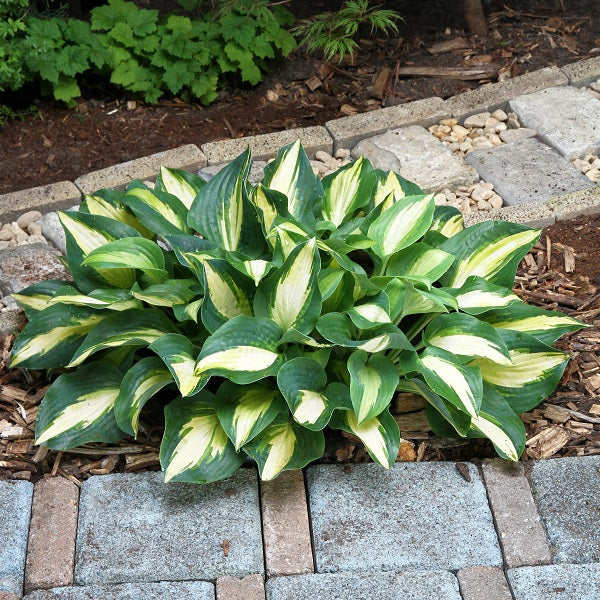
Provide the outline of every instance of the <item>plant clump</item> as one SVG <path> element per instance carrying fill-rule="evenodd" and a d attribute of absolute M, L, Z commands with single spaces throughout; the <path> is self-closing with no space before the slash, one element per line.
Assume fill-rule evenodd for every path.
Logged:
<path fill-rule="evenodd" d="M 541 231 L 508 222 L 484 222 L 463 230 L 462 215 L 454 207 L 436 207 L 432 197 L 395 173 L 375 169 L 362 157 L 319 180 L 299 141 L 282 148 L 257 185 L 247 182 L 252 160 L 249 148 L 208 182 L 182 170 L 163 168 L 153 189 L 136 180 L 124 191 L 102 190 L 84 198 L 79 210 L 59 213 L 67 241 L 66 261 L 74 282 L 48 281 L 35 284 L 15 295 L 30 321 L 13 345 L 12 367 L 61 370 L 40 405 L 35 442 L 60 451 L 91 442 L 115 442 L 127 435 L 137 436 L 140 412 L 153 396 L 165 405 L 165 430 L 159 454 L 166 481 L 210 482 L 230 476 L 249 456 L 257 462 L 261 478 L 271 480 L 283 470 L 300 468 L 323 455 L 326 427 L 346 431 L 361 439 L 373 460 L 388 469 L 395 463 L 400 440 L 399 429 L 388 408 L 397 390 L 419 394 L 427 400 L 429 421 L 437 434 L 489 438 L 501 457 L 517 461 L 525 446 L 525 428 L 518 415 L 535 407 L 556 387 L 570 356 L 551 347 L 560 335 L 584 326 L 573 318 L 525 304 L 510 290 L 519 262 L 537 240 Z"/>

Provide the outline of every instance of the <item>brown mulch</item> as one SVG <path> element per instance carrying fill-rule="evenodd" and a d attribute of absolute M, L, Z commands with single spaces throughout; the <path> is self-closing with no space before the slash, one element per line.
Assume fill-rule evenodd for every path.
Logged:
<path fill-rule="evenodd" d="M 591 327 L 565 336 L 557 343 L 558 347 L 571 353 L 572 358 L 557 389 L 550 398 L 522 417 L 527 429 L 527 445 L 523 460 L 557 457 L 595 455 L 600 454 L 600 216 L 586 216 L 545 229 L 540 240 L 524 260 L 518 272 L 514 290 L 527 302 L 550 309 L 557 309 L 586 323 Z M 78 483 L 91 475 L 115 472 L 132 472 L 157 469 L 162 423 L 159 406 L 149 406 L 142 416 L 139 439 L 113 445 L 91 444 L 71 451 L 57 452 L 33 445 L 35 421 L 39 404 L 48 386 L 40 372 L 6 368 L 13 335 L 0 341 L 0 478 L 36 480 L 47 474 L 61 475 Z M 404 398 L 394 407 L 403 438 L 398 460 L 414 461 L 467 460 L 494 456 L 494 450 L 488 440 L 462 440 L 439 438 L 430 431 L 420 398 Z M 331 431 L 322 462 L 365 462 L 370 460 L 360 442 Z"/>
<path fill-rule="evenodd" d="M 189 143 L 195 144 L 323 124 L 330 119 L 434 96 L 445 98 L 492 81 L 502 80 L 552 65 L 559 66 L 598 55 L 600 44 L 600 14 L 596 0 L 491 0 L 485 3 L 490 29 L 488 37 L 467 35 L 461 11 L 462 0 L 428 0 L 424 2 L 387 3 L 405 16 L 397 37 L 389 38 L 365 35 L 354 59 L 327 62 L 298 50 L 288 60 L 274 65 L 263 83 L 255 89 L 231 88 L 222 91 L 217 102 L 207 108 L 175 98 L 150 107 L 131 98 L 111 96 L 105 86 L 87 87 L 75 110 L 46 100 L 34 104 L 34 115 L 0 128 L 0 194 L 63 180 L 73 180 L 84 173 Z M 339 8 L 340 0 L 319 0 L 309 3 L 293 0 L 287 5 L 299 17 Z M 32 99 L 25 97 L 16 99 L 25 107 Z M 474 70 L 482 72 L 475 80 L 470 79 Z M 416 70 L 432 76 L 409 75 Z M 455 79 L 448 76 L 447 68 L 453 69 Z"/>

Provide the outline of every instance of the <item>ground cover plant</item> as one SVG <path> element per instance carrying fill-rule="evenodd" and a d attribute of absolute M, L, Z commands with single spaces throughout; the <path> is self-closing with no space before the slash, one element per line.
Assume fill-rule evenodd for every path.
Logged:
<path fill-rule="evenodd" d="M 258 185 L 248 184 L 251 158 L 249 149 L 207 183 L 190 173 L 163 167 L 153 190 L 136 180 L 125 191 L 103 190 L 85 198 L 79 210 L 59 213 L 67 239 L 66 262 L 75 280 L 36 283 L 17 295 L 30 321 L 14 343 L 11 366 L 38 369 L 61 369 L 39 408 L 35 442 L 63 450 L 94 441 L 112 442 L 137 433 L 140 411 L 154 395 L 165 404 L 165 431 L 159 456 L 167 481 L 209 482 L 229 476 L 249 455 L 257 462 L 262 479 L 273 479 L 281 470 L 299 468 L 323 455 L 325 427 L 346 431 L 361 439 L 374 461 L 389 469 L 397 457 L 400 435 L 388 408 L 397 390 L 421 394 L 428 402 L 428 417 L 434 430 L 443 435 L 490 438 L 501 457 L 517 461 L 525 446 L 525 429 L 518 414 L 532 409 L 556 387 L 570 356 L 550 346 L 561 335 L 584 325 L 571 317 L 524 304 L 510 289 L 519 262 L 539 237 L 540 231 L 507 222 L 484 222 L 464 230 L 458 210 L 434 206 L 432 197 L 394 173 L 376 170 L 362 157 L 319 181 L 299 141 L 281 149 Z"/>

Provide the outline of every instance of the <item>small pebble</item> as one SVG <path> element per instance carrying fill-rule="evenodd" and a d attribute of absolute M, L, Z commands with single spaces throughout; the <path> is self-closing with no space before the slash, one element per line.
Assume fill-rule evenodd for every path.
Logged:
<path fill-rule="evenodd" d="M 520 124 L 517 118 L 513 118 L 509 116 L 506 122 L 506 125 L 508 129 L 516 129 L 520 128 Z"/>
<path fill-rule="evenodd" d="M 343 148 L 339 148 L 335 153 L 335 158 L 340 159 L 342 159 L 349 158 L 351 153 L 349 149 Z"/>
<path fill-rule="evenodd" d="M 508 117 L 506 113 L 501 109 L 497 109 L 497 110 L 493 112 L 491 116 L 498 120 L 502 122 L 506 121 Z"/>
<path fill-rule="evenodd" d="M 29 211 L 19 216 L 16 222 L 19 227 L 23 230 L 27 228 L 29 224 L 34 222 L 41 218 L 42 216 L 41 212 L 37 211 Z"/>
<path fill-rule="evenodd" d="M 574 166 L 578 169 L 583 173 L 585 173 L 591 169 L 592 165 L 587 161 L 581 159 L 577 159 L 573 161 Z"/>
<path fill-rule="evenodd" d="M 585 174 L 591 181 L 596 182 L 600 179 L 600 169 L 589 169 Z"/>
<path fill-rule="evenodd" d="M 455 118 L 451 118 L 449 119 L 444 119 L 439 122 L 439 125 L 449 127 L 453 127 L 457 125 L 459 121 Z"/>
<path fill-rule="evenodd" d="M 482 199 L 477 202 L 477 206 L 478 210 L 489 210 L 489 203 L 485 200 Z"/>
<path fill-rule="evenodd" d="M 499 122 L 494 128 L 496 133 L 498 133 L 502 131 L 505 131 L 507 128 L 506 124 L 502 122 Z"/>
<path fill-rule="evenodd" d="M 497 209 L 501 208 L 503 204 L 503 200 L 502 199 L 498 194 L 495 194 L 491 196 L 491 197 L 488 201 L 488 202 L 492 209 Z"/>
<path fill-rule="evenodd" d="M 489 112 L 484 112 L 467 117 L 464 122 L 464 127 L 470 127 L 483 128 L 485 125 L 487 119 L 491 116 Z"/>
<path fill-rule="evenodd" d="M 435 195 L 434 196 L 434 201 L 435 205 L 439 206 L 446 205 L 447 201 L 446 197 L 443 193 L 439 193 Z"/>
<path fill-rule="evenodd" d="M 0 232 L 0 241 L 7 241 L 12 240 L 15 236 L 16 235 L 12 230 L 8 229 L 1 229 Z"/>
<path fill-rule="evenodd" d="M 41 235 L 42 231 L 41 227 L 37 223 L 33 222 L 27 226 L 27 232 L 31 235 Z"/>

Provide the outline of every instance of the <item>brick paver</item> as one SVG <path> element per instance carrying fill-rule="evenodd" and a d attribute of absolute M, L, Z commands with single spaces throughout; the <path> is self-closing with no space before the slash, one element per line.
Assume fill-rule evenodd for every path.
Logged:
<path fill-rule="evenodd" d="M 461 595 L 463 600 L 512 600 L 512 596 L 503 571 L 497 567 L 468 567 L 458 571 L 457 576 L 459 583 Z"/>
<path fill-rule="evenodd" d="M 223 577 L 216 580 L 216 600 L 265 600 L 265 591 L 263 577 L 259 574 L 251 574 L 241 579 L 229 576 Z"/>

